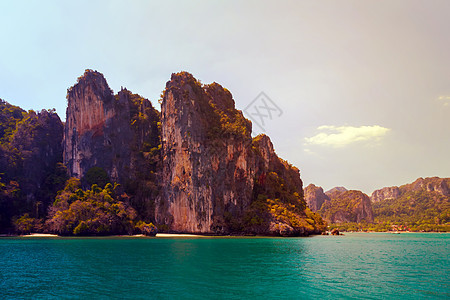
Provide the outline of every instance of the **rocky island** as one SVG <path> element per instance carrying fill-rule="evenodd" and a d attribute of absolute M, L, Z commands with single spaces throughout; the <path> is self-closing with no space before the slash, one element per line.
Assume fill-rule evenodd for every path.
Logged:
<path fill-rule="evenodd" d="M 319 213 L 328 223 L 331 227 L 346 231 L 356 231 L 361 230 L 368 231 L 450 231 L 450 178 L 428 177 L 430 178 L 419 178 L 412 183 L 399 186 L 386 187 L 374 191 L 370 197 L 362 192 L 355 190 L 349 191 L 343 187 L 334 188 L 326 192 L 320 187 L 311 184 L 304 188 L 305 199 L 308 205 L 312 210 Z"/>
<path fill-rule="evenodd" d="M 157 111 L 148 100 L 125 89 L 114 95 L 102 73 L 87 69 L 74 86 L 68 89 L 67 98 L 66 124 L 62 123 L 54 111 L 31 112 L 27 113 L 2 100 L 2 123 L 8 126 L 3 132 L 1 148 L 3 161 L 0 161 L 1 185 L 2 231 L 17 231 L 24 232 L 39 231 L 70 235 L 127 234 L 139 232 L 152 234 L 157 231 L 168 232 L 214 234 L 247 234 L 297 236 L 316 234 L 324 230 L 325 224 L 321 217 L 308 208 L 304 199 L 302 183 L 298 169 L 278 157 L 268 136 L 262 135 L 251 138 L 252 125 L 235 106 L 231 92 L 216 83 L 204 85 L 187 72 L 174 73 L 167 83 L 161 99 L 161 112 Z M 36 179 L 30 172 L 39 173 L 40 166 L 30 169 L 23 165 L 28 154 L 35 157 L 51 157 L 47 172 Z M 34 130 L 39 130 L 54 143 L 41 143 L 16 152 L 14 141 L 21 137 L 32 142 L 35 135 Z M 57 125 L 30 128 L 22 124 L 32 116 L 38 120 L 52 118 Z M 45 197 L 40 196 L 41 189 L 27 188 L 34 185 L 46 187 L 49 191 Z M 12 168 L 8 160 L 20 159 L 20 167 Z M 22 134 L 20 126 L 24 126 L 29 130 Z M 35 158 L 40 164 L 47 161 Z"/>
<path fill-rule="evenodd" d="M 161 111 L 157 110 L 149 100 L 124 88 L 114 95 L 103 75 L 98 71 L 87 70 L 67 92 L 66 123 L 62 122 L 54 110 L 26 111 L 3 100 L 0 101 L 0 233 L 8 234 L 38 232 L 65 235 L 155 234 L 159 232 L 219 235 L 255 235 L 302 236 L 321 233 L 326 229 L 353 230 L 375 230 L 450 231 L 449 211 L 450 185 L 449 178 L 419 178 L 415 182 L 397 187 L 387 187 L 374 191 L 370 197 L 361 191 L 337 187 L 325 192 L 321 187 L 311 184 L 304 188 L 298 169 L 277 156 L 270 138 L 265 135 L 251 136 L 252 124 L 235 105 L 232 94 L 218 83 L 202 84 L 188 72 L 173 73 L 159 100 Z"/>

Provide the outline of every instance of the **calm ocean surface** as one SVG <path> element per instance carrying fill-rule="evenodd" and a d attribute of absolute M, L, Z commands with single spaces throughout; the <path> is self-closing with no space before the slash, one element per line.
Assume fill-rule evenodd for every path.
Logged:
<path fill-rule="evenodd" d="M 381 233 L 353 233 L 342 236 L 319 236 L 307 238 L 0 238 L 0 299 L 43 298 L 124 299 L 266 299 L 270 298 L 299 299 L 450 299 L 450 234 L 416 233 L 393 234 Z"/>

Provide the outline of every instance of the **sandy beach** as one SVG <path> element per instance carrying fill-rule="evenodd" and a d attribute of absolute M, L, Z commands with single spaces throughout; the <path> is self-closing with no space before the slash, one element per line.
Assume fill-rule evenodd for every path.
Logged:
<path fill-rule="evenodd" d="M 155 236 L 158 238 L 173 238 L 180 237 L 189 238 L 189 237 L 193 238 L 197 238 L 208 237 L 208 236 L 192 234 L 181 234 L 163 233 L 159 233 Z M 54 234 L 34 233 L 30 233 L 32 234 L 22 235 L 18 235 L 21 237 L 29 238 L 40 237 L 44 238 L 55 237 L 61 237 L 58 235 Z M 126 235 L 108 236 L 111 237 L 127 237 L 131 238 L 142 237 L 148 237 L 142 234 L 137 234 L 135 235 Z"/>
<path fill-rule="evenodd" d="M 21 237 L 58 237 L 58 235 L 54 234 L 50 234 L 36 233 L 32 233 L 28 235 L 21 235 Z"/>
<path fill-rule="evenodd" d="M 207 236 L 192 234 L 180 234 L 162 233 L 158 233 L 157 232 L 156 237 L 164 238 L 181 237 L 191 237 L 196 238 L 203 237 L 207 237 Z"/>

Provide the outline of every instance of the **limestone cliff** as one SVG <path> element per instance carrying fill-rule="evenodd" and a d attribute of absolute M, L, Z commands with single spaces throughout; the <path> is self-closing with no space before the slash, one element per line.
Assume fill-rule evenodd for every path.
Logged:
<path fill-rule="evenodd" d="M 320 231 L 318 222 L 310 218 L 310 223 L 300 221 L 306 218 L 301 182 L 298 170 L 278 158 L 268 137 L 260 136 L 252 140 L 251 135 L 251 122 L 245 119 L 241 111 L 236 110 L 231 93 L 216 83 L 201 85 L 190 73 L 182 72 L 173 75 L 167 84 L 163 96 L 161 109 L 162 143 L 162 181 L 164 185 L 156 209 L 155 217 L 158 224 L 166 224 L 172 231 L 187 232 L 218 233 L 245 232 L 249 233 L 298 235 Z M 296 211 L 290 220 L 270 211 L 271 207 L 284 201 L 287 206 L 287 211 Z M 285 189 L 277 185 L 285 181 Z M 285 196 L 289 194 L 291 198 Z"/>
<path fill-rule="evenodd" d="M 125 89 L 114 95 L 102 74 L 96 71 L 87 70 L 69 90 L 67 95 L 68 105 L 66 112 L 66 122 L 64 130 L 64 162 L 71 176 L 82 179 L 94 167 L 103 169 L 107 174 L 110 180 L 122 184 L 127 192 L 137 196 L 132 199 L 136 205 L 145 210 L 144 216 L 153 216 L 153 199 L 157 193 L 156 165 L 159 160 L 160 129 L 158 123 L 160 119 L 159 112 L 154 109 L 149 101 Z"/>
<path fill-rule="evenodd" d="M 95 166 L 100 153 L 104 154 L 103 143 L 104 128 L 107 119 L 110 120 L 115 116 L 114 101 L 113 93 L 102 74 L 86 70 L 85 74 L 78 79 L 78 83 L 68 90 L 67 98 L 68 102 L 68 106 L 66 110 L 66 121 L 64 135 L 64 163 L 66 164 L 71 175 L 79 178 L 85 174 L 88 168 Z M 99 141 L 93 143 L 94 139 Z"/>
<path fill-rule="evenodd" d="M 263 234 L 304 235 L 320 232 L 324 225 L 321 218 L 306 208 L 298 169 L 278 158 L 268 136 L 251 137 L 252 125 L 235 106 L 231 93 L 217 83 L 203 85 L 187 72 L 173 74 L 163 93 L 160 115 L 147 100 L 124 89 L 114 96 L 102 74 L 88 69 L 74 86 L 68 90 L 68 103 L 64 141 L 64 161 L 73 177 L 84 178 L 95 167 L 105 170 L 110 180 L 123 184 L 125 190 L 131 197 L 130 202 L 145 219 L 156 223 L 162 231 L 220 234 L 236 233 Z"/>
<path fill-rule="evenodd" d="M 8 172 L 9 174 L 20 173 L 20 187 L 22 192 L 28 201 L 41 201 L 46 198 L 43 194 L 45 185 L 51 185 L 45 182 L 46 178 L 52 175 L 55 170 L 57 164 L 61 162 L 62 154 L 62 148 L 61 144 L 63 129 L 63 125 L 57 114 L 51 110 L 43 110 L 37 113 L 33 111 L 27 113 L 22 121 L 17 124 L 16 129 L 10 140 L 10 148 L 13 152 L 20 153 L 19 157 L 15 156 L 8 167 L 15 167 L 17 170 Z M 51 201 L 51 199 L 45 199 L 45 201 Z"/>
<path fill-rule="evenodd" d="M 395 186 L 391 187 L 387 187 L 374 191 L 371 196 L 371 201 L 374 203 L 390 199 L 398 199 L 403 195 L 408 192 L 419 192 L 417 191 L 435 192 L 443 196 L 450 196 L 450 178 L 428 177 L 430 178 L 419 178 L 413 182 L 408 184 L 403 185 L 399 187 Z"/>
<path fill-rule="evenodd" d="M 330 199 L 324 192 L 322 188 L 322 187 L 315 186 L 314 184 L 310 184 L 304 189 L 305 199 L 308 206 L 313 212 L 317 212 L 322 206 L 325 201 L 329 201 Z"/>
<path fill-rule="evenodd" d="M 403 185 L 399 187 L 401 195 L 402 194 L 409 191 L 411 192 L 417 191 L 424 190 L 428 192 L 436 192 L 443 196 L 450 196 L 450 178 L 429 177 L 427 178 L 418 178 L 417 180 L 410 184 Z"/>
<path fill-rule="evenodd" d="M 394 199 L 398 198 L 400 194 L 400 190 L 398 187 L 394 186 L 392 187 L 387 187 L 374 191 L 371 195 L 371 202 L 374 203 L 382 201 L 386 199 Z"/>
<path fill-rule="evenodd" d="M 255 170 L 248 163 L 252 157 L 250 152 L 251 136 L 251 125 L 243 116 L 241 112 L 234 110 L 234 102 L 230 93 L 217 84 L 213 84 L 203 87 L 189 73 L 173 74 L 171 80 L 167 83 L 161 108 L 163 171 L 162 181 L 164 185 L 159 210 L 156 214 L 159 223 L 167 223 L 172 230 L 186 232 L 211 232 L 223 230 L 221 220 L 225 212 L 239 215 L 250 200 Z M 226 119 L 234 128 L 221 127 L 221 118 Z"/>
<path fill-rule="evenodd" d="M 62 160 L 62 146 L 63 124 L 54 110 L 43 110 L 39 112 L 31 111 L 26 112 L 0 99 L 0 224 L 0 233 L 10 231 L 13 225 L 11 221 L 25 214 L 41 219 L 46 214 L 48 206 L 53 202 L 57 192 L 60 188 L 65 179 L 64 168 L 59 164 Z"/>
<path fill-rule="evenodd" d="M 344 187 L 340 186 L 339 187 L 335 187 L 325 192 L 325 194 L 329 197 L 333 196 L 335 194 L 337 195 L 343 192 L 347 191 L 348 190 Z"/>
<path fill-rule="evenodd" d="M 370 223 L 374 221 L 372 205 L 368 196 L 360 191 L 353 190 L 345 191 L 340 191 L 336 190 L 332 193 L 330 193 L 330 201 L 326 201 L 322 206 L 318 213 L 330 223 L 338 223 L 359 222 L 363 221 Z"/>
<path fill-rule="evenodd" d="M 278 157 L 268 136 L 264 135 L 259 135 L 253 139 L 252 147 L 256 154 L 256 179 L 254 183 L 252 203 L 246 210 L 244 217 L 244 226 L 253 232 L 258 233 L 285 235 L 305 235 L 313 233 L 318 233 L 325 228 L 325 224 L 320 216 L 312 212 L 306 205 L 303 194 L 302 183 L 298 169 Z"/>
<path fill-rule="evenodd" d="M 401 225 L 402 230 L 422 231 L 449 231 L 449 222 L 450 178 L 430 177 L 432 178 L 419 178 L 411 183 L 400 186 L 387 187 L 374 191 L 370 197 L 359 191 L 347 191 L 344 187 L 333 188 L 325 193 L 330 199 L 324 201 L 318 213 L 330 223 L 359 223 L 359 226 L 344 224 L 342 229 L 351 230 L 361 230 L 361 229 L 382 231 L 391 230 Z M 310 198 L 309 202 L 313 208 L 316 200 L 321 190 L 313 184 L 304 189 L 306 199 Z M 365 225 L 361 223 L 373 223 Z"/>
<path fill-rule="evenodd" d="M 403 230 L 422 231 L 450 231 L 450 195 L 449 190 L 450 182 L 450 178 L 445 178 L 433 177 L 431 178 L 419 178 L 412 183 L 403 185 L 399 187 L 394 187 L 396 193 L 380 199 L 376 202 L 373 202 L 373 206 L 375 219 L 379 224 L 384 224 L 386 230 L 386 224 L 392 224 L 396 227 L 400 224 Z M 372 201 L 376 199 L 374 196 L 380 195 L 386 188 L 374 192 L 372 195 Z"/>

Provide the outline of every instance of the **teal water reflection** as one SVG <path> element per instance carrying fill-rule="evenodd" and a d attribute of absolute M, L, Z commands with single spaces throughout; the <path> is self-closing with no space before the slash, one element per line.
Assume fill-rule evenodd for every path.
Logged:
<path fill-rule="evenodd" d="M 425 299 L 450 299 L 449 274 L 449 234 L 419 234 L 413 233 L 397 235 L 378 233 L 355 233 L 337 237 L 321 236 L 306 238 L 71 238 L 36 239 L 32 238 L 0 238 L 0 299 L 37 298 L 64 298 L 193 299 L 255 299 L 266 298 L 301 299 Z"/>

